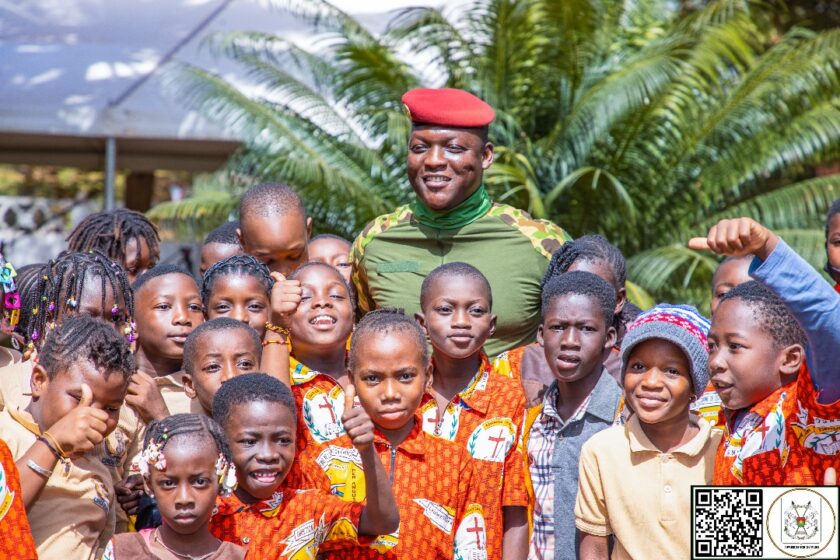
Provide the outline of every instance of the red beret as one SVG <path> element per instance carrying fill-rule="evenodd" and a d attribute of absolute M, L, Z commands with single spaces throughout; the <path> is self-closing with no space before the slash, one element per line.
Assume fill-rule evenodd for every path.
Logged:
<path fill-rule="evenodd" d="M 474 128 L 487 126 L 494 120 L 495 114 L 493 109 L 484 101 L 464 90 L 447 88 L 437 89 L 428 89 L 418 88 L 406 92 L 402 97 L 403 106 L 406 113 L 413 123 L 462 128 Z"/>

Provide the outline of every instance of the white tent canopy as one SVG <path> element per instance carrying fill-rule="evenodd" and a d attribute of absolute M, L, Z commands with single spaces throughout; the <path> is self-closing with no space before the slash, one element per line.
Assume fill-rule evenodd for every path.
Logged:
<path fill-rule="evenodd" d="M 217 31 L 254 30 L 280 34 L 291 40 L 307 41 L 314 34 L 311 28 L 266 0 L 0 0 L 0 163 L 48 164 L 103 170 L 106 166 L 106 145 L 115 148 L 116 167 L 136 170 L 173 169 L 197 171 L 218 169 L 241 141 L 168 96 L 162 90 L 161 69 L 169 59 L 185 61 L 239 82 L 236 66 L 216 59 L 202 43 L 207 36 Z M 331 2 L 376 29 L 388 21 L 387 11 L 412 5 L 426 5 L 440 3 L 420 0 L 335 0 Z"/>

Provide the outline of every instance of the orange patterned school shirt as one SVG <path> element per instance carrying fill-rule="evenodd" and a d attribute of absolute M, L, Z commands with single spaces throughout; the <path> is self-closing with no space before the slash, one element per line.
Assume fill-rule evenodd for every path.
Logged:
<path fill-rule="evenodd" d="M 525 410 L 525 397 L 518 380 L 495 373 L 486 355 L 482 354 L 481 366 L 467 388 L 454 397 L 442 413 L 432 395 L 425 396 L 420 408 L 424 431 L 456 443 L 465 449 L 475 461 L 474 476 L 479 486 L 484 492 L 480 499 L 485 513 L 488 559 L 501 558 L 504 533 L 502 506 L 514 506 L 529 507 L 529 496 L 525 482 L 525 462 L 520 443 Z"/>
<path fill-rule="evenodd" d="M 840 400 L 830 404 L 819 404 L 808 367 L 804 363 L 796 381 L 782 387 L 751 407 L 732 433 L 731 412 L 721 411 L 719 425 L 724 425 L 724 434 L 716 456 L 713 485 L 821 485 L 825 471 L 830 466 L 837 467 L 840 462 Z"/>
<path fill-rule="evenodd" d="M 341 542 L 351 544 L 358 542 L 358 528 L 363 504 L 346 502 L 318 491 L 279 488 L 270 499 L 247 505 L 234 495 L 218 499 L 215 512 L 210 522 L 211 533 L 219 539 L 248 547 L 248 560 L 311 560 L 326 543 Z"/>
<path fill-rule="evenodd" d="M 349 546 L 345 543 L 325 543 L 320 549 L 324 559 L 361 559 L 382 560 L 422 558 L 428 560 L 458 557 L 479 560 L 486 559 L 487 532 L 482 504 L 477 498 L 481 493 L 477 483 L 473 482 L 473 461 L 462 446 L 424 433 L 417 415 L 414 427 L 405 440 L 395 448 L 377 431 L 375 435 L 374 445 L 390 479 L 400 515 L 400 525 L 397 532 L 372 539 L 364 545 Z M 365 500 L 365 482 L 359 454 L 352 445 L 348 436 L 343 436 L 324 448 L 316 459 L 318 468 L 303 472 L 309 486 L 330 491 L 346 500 Z"/>
<path fill-rule="evenodd" d="M 0 438 L 0 558 L 12 558 L 22 560 L 30 560 L 37 559 L 36 548 L 26 514 L 21 491 L 19 475 L 14 459 L 6 443 Z"/>

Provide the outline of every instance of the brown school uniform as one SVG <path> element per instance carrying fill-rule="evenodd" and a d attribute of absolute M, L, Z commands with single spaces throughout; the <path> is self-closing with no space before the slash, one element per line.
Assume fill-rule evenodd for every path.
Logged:
<path fill-rule="evenodd" d="M 144 529 L 139 532 L 116 535 L 110 542 L 101 560 L 161 560 L 151 549 L 155 536 L 155 529 Z M 204 560 L 244 560 L 246 553 L 246 549 L 233 543 L 223 541 L 217 551 L 210 555 L 202 558 Z"/>
<path fill-rule="evenodd" d="M 28 514 L 39 557 L 47 559 L 56 558 L 63 560 L 88 560 L 100 557 L 108 541 L 114 532 L 116 503 L 112 486 L 114 471 L 103 462 L 104 450 L 102 444 L 83 457 L 64 463 L 58 463 L 37 501 L 30 508 Z M 0 436 L 8 445 L 15 459 L 19 459 L 35 442 L 40 432 L 31 415 L 25 410 L 7 408 L 0 413 Z"/>

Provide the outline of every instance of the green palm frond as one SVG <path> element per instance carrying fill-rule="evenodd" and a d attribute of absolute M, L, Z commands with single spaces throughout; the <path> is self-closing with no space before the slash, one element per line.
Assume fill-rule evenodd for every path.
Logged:
<path fill-rule="evenodd" d="M 214 53 L 239 65 L 247 84 L 232 84 L 204 69 L 172 64 L 172 83 L 180 98 L 249 141 L 229 165 L 230 176 L 242 181 L 284 180 L 300 191 L 320 229 L 352 237 L 372 218 L 412 199 L 412 191 L 406 180 L 406 144 L 410 123 L 402 113 L 401 94 L 411 87 L 463 87 L 493 104 L 497 115 L 489 134 L 496 145 L 496 161 L 484 176 L 492 197 L 553 221 L 574 234 L 602 233 L 628 256 L 630 299 L 645 308 L 655 300 L 686 301 L 707 310 L 716 257 L 688 250 L 684 243 L 721 218 L 748 214 L 777 229 L 817 267 L 824 259 L 822 221 L 827 205 L 840 194 L 838 175 L 814 178 L 814 167 L 840 160 L 840 29 L 817 32 L 795 28 L 781 35 L 771 24 L 777 2 L 757 0 L 710 0 L 682 15 L 669 0 L 604 1 L 600 0 L 481 0 L 441 8 L 413 8 L 397 11 L 381 35 L 324 0 L 263 0 L 268 6 L 287 10 L 318 28 L 315 47 L 303 48 L 273 34 L 244 31 L 216 35 L 208 42 Z M 233 191 L 229 200 L 214 194 L 157 210 L 161 220 L 186 224 L 206 209 L 222 216 L 240 191 Z"/>

